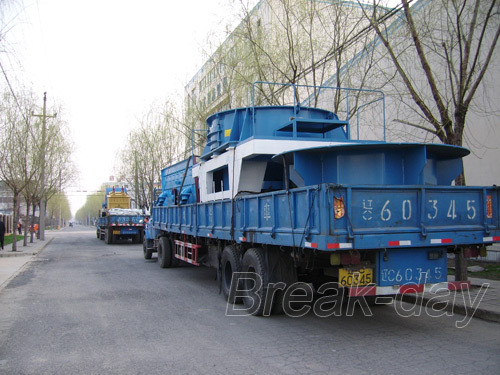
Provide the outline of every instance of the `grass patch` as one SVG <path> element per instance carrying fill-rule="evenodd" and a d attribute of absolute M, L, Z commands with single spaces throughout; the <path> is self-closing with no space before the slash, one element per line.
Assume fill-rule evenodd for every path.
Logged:
<path fill-rule="evenodd" d="M 13 235 L 11 234 L 7 235 L 5 235 L 4 240 L 4 246 L 7 245 L 11 244 L 13 239 Z M 24 236 L 22 235 L 17 235 L 16 238 L 17 241 L 25 239 L 24 238 Z"/>
<path fill-rule="evenodd" d="M 488 279 L 495 280 L 500 280 L 500 264 L 496 263 L 490 263 L 480 262 L 476 265 L 479 265 L 483 267 L 485 271 L 470 273 L 472 272 L 468 272 L 468 276 Z"/>
<path fill-rule="evenodd" d="M 467 266 L 480 266 L 484 268 L 484 270 L 480 272 L 467 272 L 468 277 L 477 278 L 481 278 L 493 280 L 500 280 L 500 263 L 471 260 L 467 260 Z M 455 275 L 455 270 L 452 268 L 450 268 L 451 264 L 454 268 L 454 261 L 453 259 L 453 263 L 449 263 L 448 275 Z"/>

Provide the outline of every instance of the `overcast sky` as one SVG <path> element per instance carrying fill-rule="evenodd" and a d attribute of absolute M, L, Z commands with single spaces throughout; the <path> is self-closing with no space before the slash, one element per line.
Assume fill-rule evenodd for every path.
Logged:
<path fill-rule="evenodd" d="M 21 6 L 15 4 L 8 9 L 12 14 L 7 16 L 10 28 L 3 42 L 8 44 L 10 56 L 2 55 L 2 65 L 7 58 L 13 67 L 7 71 L 40 93 L 40 105 L 42 105 L 43 92 L 47 92 L 49 105 L 63 105 L 62 117 L 68 122 L 76 146 L 75 158 L 80 171 L 80 178 L 69 194 L 73 214 L 85 202 L 85 196 L 72 191 L 96 189 L 112 175 L 116 155 L 126 136 L 154 101 L 161 101 L 172 96 L 182 100 L 184 86 L 196 73 L 203 63 L 203 51 L 207 37 L 215 31 L 221 33 L 234 17 L 235 0 L 194 0 L 186 1 L 144 0 L 140 1 L 122 0 L 93 0 L 79 1 L 57 0 L 23 0 Z M 14 11 L 22 8 L 20 13 Z"/>

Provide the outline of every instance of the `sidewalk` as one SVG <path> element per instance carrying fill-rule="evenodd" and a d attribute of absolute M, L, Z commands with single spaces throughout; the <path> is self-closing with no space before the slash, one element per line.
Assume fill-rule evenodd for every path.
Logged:
<path fill-rule="evenodd" d="M 0 293 L 16 275 L 23 270 L 26 265 L 34 259 L 39 252 L 49 244 L 54 238 L 46 233 L 44 242 L 36 239 L 35 238 L 33 243 L 28 243 L 26 247 L 23 246 L 23 240 L 17 242 L 17 251 L 12 253 L 12 244 L 6 245 L 3 250 L 0 250 Z"/>
<path fill-rule="evenodd" d="M 493 322 L 500 322 L 500 281 L 494 280 L 474 278 L 468 278 L 471 284 L 469 289 L 453 291 L 444 290 L 433 293 L 428 292 L 415 294 L 407 294 L 402 296 L 403 301 L 414 304 L 421 304 L 426 307 L 433 309 L 436 315 L 447 313 L 453 313 L 463 315 L 469 318 L 474 317 Z M 448 276 L 448 281 L 454 281 L 454 276 Z"/>

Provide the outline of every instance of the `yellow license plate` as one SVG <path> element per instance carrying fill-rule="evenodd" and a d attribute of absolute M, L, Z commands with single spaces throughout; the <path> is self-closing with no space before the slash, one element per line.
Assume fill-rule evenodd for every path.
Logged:
<path fill-rule="evenodd" d="M 347 287 L 358 286 L 362 286 L 367 285 L 373 283 L 373 270 L 370 268 L 366 268 L 355 270 L 353 270 L 342 268 L 339 271 L 339 281 L 342 285 Z"/>
<path fill-rule="evenodd" d="M 119 230 L 113 230 L 113 234 L 118 235 L 122 232 Z"/>

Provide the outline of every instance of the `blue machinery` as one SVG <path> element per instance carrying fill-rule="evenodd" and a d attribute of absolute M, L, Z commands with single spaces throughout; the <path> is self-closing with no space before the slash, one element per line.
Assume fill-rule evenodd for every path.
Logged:
<path fill-rule="evenodd" d="M 460 147 L 445 145 L 351 140 L 348 118 L 342 121 L 335 113 L 323 109 L 304 107 L 295 102 L 296 93 L 294 88 L 294 105 L 240 108 L 213 114 L 207 120 L 208 130 L 206 147 L 199 158 L 193 157 L 162 170 L 162 193 L 153 208 L 144 243 L 144 256 L 149 259 L 157 251 L 160 267 L 172 267 L 181 261 L 218 268 L 222 290 L 230 302 L 243 301 L 254 315 L 264 314 L 264 303 L 255 305 L 254 301 L 264 299 L 267 283 L 283 283 L 285 289 L 299 280 L 316 285 L 326 281 L 336 281 L 349 296 L 368 296 L 416 292 L 432 287 L 453 289 L 464 286 L 447 282 L 446 252 L 465 249 L 468 254 L 476 255 L 489 244 L 500 241 L 499 218 L 499 193 L 496 187 L 452 187 L 452 181 L 462 172 L 462 158 L 470 152 Z M 242 271 L 258 276 L 246 278 L 231 289 L 232 274 Z M 255 290 L 256 277 L 264 282 L 262 288 Z"/>

